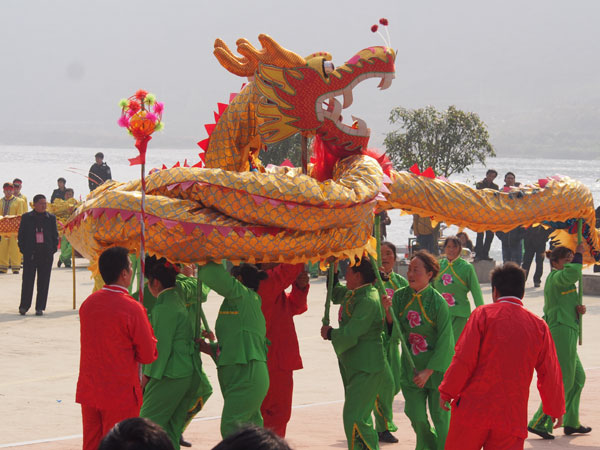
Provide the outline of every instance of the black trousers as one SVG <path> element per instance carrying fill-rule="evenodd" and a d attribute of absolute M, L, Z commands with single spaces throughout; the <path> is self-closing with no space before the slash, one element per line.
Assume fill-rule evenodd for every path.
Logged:
<path fill-rule="evenodd" d="M 23 262 L 23 269 L 21 299 L 19 309 L 27 311 L 31 308 L 35 277 L 37 271 L 37 294 L 35 307 L 36 311 L 41 310 L 45 310 L 46 306 L 50 279 L 53 260 L 53 254 L 37 252 L 30 255 L 24 255 Z"/>
<path fill-rule="evenodd" d="M 526 278 L 528 278 L 529 273 L 533 258 L 535 255 L 536 269 L 533 278 L 534 283 L 541 283 L 541 279 L 543 272 L 543 266 L 545 255 L 546 242 L 540 243 L 536 242 L 534 243 L 530 243 L 525 239 L 524 247 L 524 251 L 522 267 L 527 272 Z"/>
<path fill-rule="evenodd" d="M 477 234 L 475 250 L 476 257 L 480 259 L 484 259 L 489 258 L 489 252 L 494 235 L 493 231 L 487 231 L 484 233 L 482 232 Z M 483 240 L 485 235 L 485 241 Z"/>

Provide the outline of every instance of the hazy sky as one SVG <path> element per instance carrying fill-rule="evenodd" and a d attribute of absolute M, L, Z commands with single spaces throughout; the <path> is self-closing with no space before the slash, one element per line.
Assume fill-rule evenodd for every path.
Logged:
<path fill-rule="evenodd" d="M 380 147 L 385 133 L 393 128 L 386 120 L 393 106 L 416 108 L 431 104 L 442 110 L 452 103 L 461 109 L 477 112 L 487 124 L 499 156 L 530 153 L 600 156 L 600 1 L 551 1 L 547 0 L 461 1 L 444 0 L 334 1 L 171 1 L 1 0 L 0 5 L 0 47 L 1 75 L 0 144 L 17 143 L 48 145 L 131 146 L 130 138 L 115 124 L 119 115 L 118 100 L 142 88 L 152 91 L 165 105 L 165 131 L 152 142 L 156 147 L 195 147 L 195 142 L 205 138 L 204 123 L 210 121 L 217 102 L 227 101 L 230 92 L 237 91 L 243 81 L 221 67 L 212 54 L 214 38 L 220 37 L 235 49 L 236 38 L 245 37 L 258 46 L 257 35 L 265 32 L 290 49 L 304 56 L 319 50 L 332 52 L 335 64 L 340 64 L 362 48 L 383 43 L 369 28 L 381 17 L 389 18 L 392 46 L 398 50 L 395 82 L 388 91 L 376 90 L 377 80 L 366 80 L 355 91 L 351 113 L 365 119 L 372 130 L 371 145 Z"/>

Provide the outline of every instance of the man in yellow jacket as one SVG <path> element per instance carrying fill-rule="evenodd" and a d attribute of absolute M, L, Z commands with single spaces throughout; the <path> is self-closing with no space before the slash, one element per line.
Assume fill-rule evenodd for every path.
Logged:
<path fill-rule="evenodd" d="M 4 237 L 0 242 L 0 273 L 7 273 L 10 266 L 14 274 L 18 274 L 21 268 L 22 256 L 19 250 L 17 239 L 16 237 Z M 3 186 L 4 196 L 0 201 L 0 215 L 4 216 L 17 215 L 23 214 L 27 209 L 26 203 L 13 195 L 14 188 L 12 183 L 6 182 Z"/>

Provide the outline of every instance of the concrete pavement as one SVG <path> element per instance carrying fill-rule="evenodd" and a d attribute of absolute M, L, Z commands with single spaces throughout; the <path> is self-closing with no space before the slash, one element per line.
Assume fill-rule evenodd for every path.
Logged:
<path fill-rule="evenodd" d="M 30 312 L 24 318 L 18 314 L 21 276 L 9 274 L 0 275 L 0 330 L 3 350 L 0 354 L 0 448 L 18 448 L 37 450 L 64 449 L 81 449 L 81 422 L 79 405 L 74 402 L 79 358 L 79 322 L 77 312 L 72 309 L 72 277 L 70 269 L 54 267 L 52 274 L 48 306 L 44 316 L 38 318 Z M 294 408 L 288 430 L 288 440 L 293 448 L 302 449 L 346 448 L 342 422 L 343 390 L 335 356 L 330 343 L 322 340 L 319 334 L 325 296 L 325 279 L 311 280 L 308 312 L 295 319 L 305 368 L 295 373 Z M 589 436 L 566 437 L 558 430 L 555 441 L 544 441 L 532 435 L 526 442 L 525 449 L 600 448 L 600 345 L 600 296 L 583 299 L 589 310 L 584 319 L 584 345 L 579 347 L 580 357 L 588 375 L 581 402 L 581 422 L 596 428 Z M 194 444 L 193 449 L 211 449 L 219 440 L 219 419 L 222 403 L 214 363 L 207 358 L 203 358 L 205 368 L 215 391 L 206 406 L 186 431 L 185 437 Z M 384 448 L 411 449 L 415 444 L 414 432 L 403 412 L 403 400 L 400 394 L 394 404 L 395 422 L 400 428 L 395 434 L 401 441 L 397 444 L 382 444 Z M 524 305 L 537 314 L 541 314 L 543 303 L 543 288 L 533 288 L 529 282 Z M 93 283 L 84 267 L 77 269 L 77 305 L 91 292 Z M 213 324 L 221 299 L 212 292 L 205 310 L 209 320 Z M 536 409 L 539 401 L 534 380 L 529 404 L 530 414 Z M 490 285 L 482 285 L 486 303 L 491 302 Z M 337 308 L 331 308 L 332 323 L 337 315 Z M 78 264 L 86 264 L 85 260 L 78 258 Z"/>

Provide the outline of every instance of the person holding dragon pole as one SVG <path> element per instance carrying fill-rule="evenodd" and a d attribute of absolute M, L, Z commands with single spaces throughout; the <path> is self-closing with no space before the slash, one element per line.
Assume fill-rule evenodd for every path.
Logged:
<path fill-rule="evenodd" d="M 409 285 L 396 291 L 391 301 L 387 298 L 383 301 L 386 312 L 386 320 L 393 336 L 397 336 L 408 343 L 415 366 L 414 373 L 408 360 L 409 355 L 402 355 L 401 387 L 405 401 L 405 412 L 410 420 L 417 437 L 416 450 L 443 450 L 449 427 L 450 414 L 439 406 L 439 395 L 438 388 L 454 354 L 454 340 L 448 305 L 442 296 L 433 288 L 432 283 L 439 271 L 439 265 L 435 257 L 426 251 L 416 252 L 410 262 L 407 276 Z M 391 305 L 398 319 L 396 326 L 389 310 Z M 427 417 L 427 404 L 429 404 L 429 412 L 434 424 L 432 428 Z"/>
<path fill-rule="evenodd" d="M 345 394 L 343 413 L 344 428 L 349 449 L 361 448 L 378 449 L 378 435 L 374 429 L 371 416 L 374 404 L 384 376 L 385 360 L 382 338 L 383 326 L 383 313 L 379 293 L 373 284 L 377 278 L 368 258 L 362 258 L 360 262 L 348 268 L 346 275 L 346 286 L 342 286 L 334 277 L 334 286 L 332 290 L 332 303 L 341 304 L 339 328 L 335 329 L 328 325 L 323 325 L 321 329 L 322 339 L 331 340 L 337 356 Z"/>

